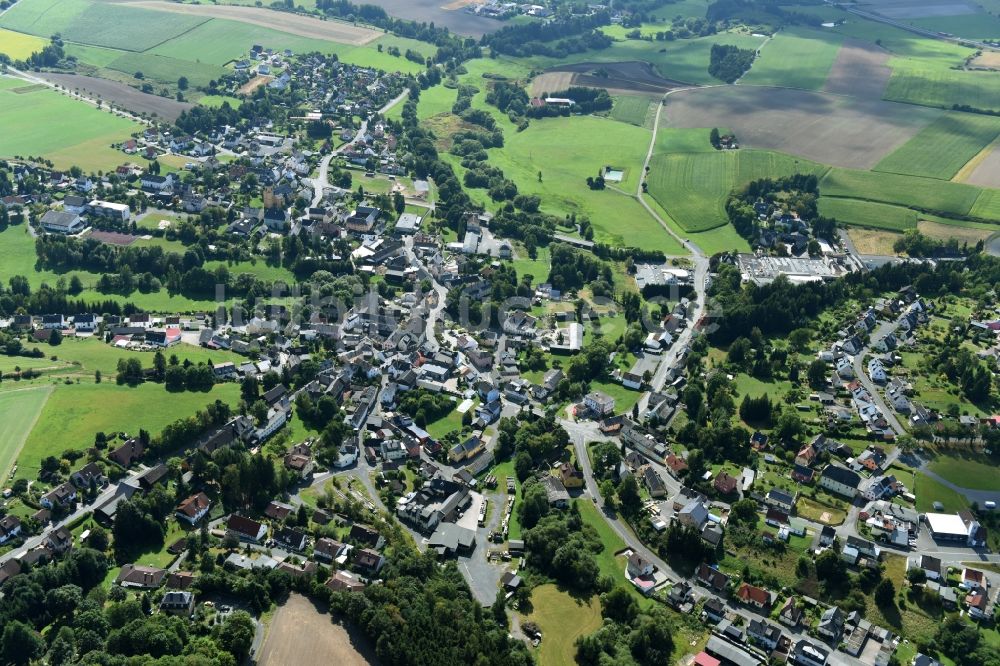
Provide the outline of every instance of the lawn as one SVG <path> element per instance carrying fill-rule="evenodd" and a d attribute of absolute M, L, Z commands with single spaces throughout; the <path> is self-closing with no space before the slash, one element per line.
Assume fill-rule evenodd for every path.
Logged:
<path fill-rule="evenodd" d="M 603 392 L 615 400 L 615 413 L 620 414 L 624 413 L 629 414 L 642 396 L 642 392 L 629 389 L 617 382 L 612 380 L 606 381 L 593 381 L 590 386 L 591 390 Z"/>
<path fill-rule="evenodd" d="M 502 169 L 506 176 L 517 183 L 520 193 L 540 195 L 544 212 L 562 217 L 571 214 L 588 217 L 593 225 L 596 241 L 616 245 L 660 250 L 667 254 L 683 254 L 682 247 L 665 232 L 632 195 L 636 191 L 641 177 L 642 161 L 650 139 L 649 130 L 595 116 L 532 119 L 529 129 L 517 133 L 504 118 L 505 146 L 489 151 L 491 165 Z M 590 190 L 585 181 L 588 176 L 596 176 L 606 165 L 624 170 L 624 180 L 601 191 Z M 468 192 L 480 204 L 494 206 L 484 189 L 473 189 Z M 464 172 L 457 157 L 447 155 L 460 177 Z M 585 135 L 588 141 L 576 140 Z M 426 92 L 419 103 L 424 104 Z"/>
<path fill-rule="evenodd" d="M 92 377 L 95 370 L 100 370 L 106 379 L 113 380 L 119 358 L 139 357 L 144 367 L 152 367 L 154 354 L 150 352 L 128 351 L 113 347 L 94 337 L 76 339 L 66 337 L 59 346 L 54 347 L 43 345 L 41 347 L 48 357 L 57 356 L 58 362 L 47 361 L 47 366 L 64 364 L 73 366 L 76 372 L 83 372 Z M 181 363 L 188 361 L 195 364 L 203 362 L 218 363 L 226 361 L 243 362 L 243 357 L 231 352 L 211 350 L 203 347 L 186 344 L 180 344 L 163 351 L 166 358 L 176 355 Z M 6 357 L 7 362 L 13 359 Z"/>
<path fill-rule="evenodd" d="M 968 508 L 968 501 L 964 496 L 922 473 L 916 473 L 913 492 L 916 497 L 916 509 L 920 512 L 934 511 L 933 502 L 942 502 L 945 512 L 954 512 Z"/>
<path fill-rule="evenodd" d="M 837 34 L 793 26 L 783 29 L 761 47 L 759 56 L 754 62 L 751 69 L 741 80 L 740 84 L 755 85 L 783 86 L 813 90 L 818 90 L 822 88 L 840 48 L 843 38 Z"/>
<path fill-rule="evenodd" d="M 650 108 L 653 103 L 648 97 L 631 95 L 614 96 L 614 105 L 609 116 L 616 120 L 641 127 L 648 127 L 651 123 L 651 117 Z"/>
<path fill-rule="evenodd" d="M 884 158 L 873 169 L 881 171 L 949 180 L 970 160 L 994 140 L 1000 131 L 1000 118 L 964 113 L 949 113 L 938 118 L 902 146 Z"/>
<path fill-rule="evenodd" d="M 440 439 L 452 431 L 461 430 L 463 415 L 458 412 L 457 409 L 454 409 L 445 416 L 433 422 L 427 424 L 426 430 L 430 435 L 436 439 Z M 475 413 L 473 407 L 473 415 Z"/>
<path fill-rule="evenodd" d="M 34 89 L 19 94 L 16 90 L 30 85 L 17 79 L 0 78 L 0 127 L 5 128 L 0 134 L 0 156 L 41 156 L 52 160 L 59 169 L 76 165 L 87 171 L 107 170 L 123 162 L 124 155 L 110 147 L 111 143 L 125 139 L 140 129 L 140 125 L 49 89 Z"/>
<path fill-rule="evenodd" d="M 233 404 L 238 401 L 239 387 L 233 383 L 216 385 L 210 393 L 167 393 L 161 385 L 149 383 L 135 387 L 119 386 L 110 380 L 102 383 L 59 384 L 55 385 L 38 421 L 28 437 L 18 461 L 18 477 L 31 479 L 37 475 L 41 460 L 50 455 L 59 456 L 64 450 L 83 450 L 93 445 L 95 432 L 127 432 L 134 435 L 141 427 L 153 434 L 159 433 L 166 425 L 180 418 L 191 416 L 198 410 L 217 399 Z"/>
<path fill-rule="evenodd" d="M 655 154 L 666 153 L 715 153 L 718 151 L 710 144 L 710 128 L 699 128 L 695 129 L 666 127 L 662 125 L 658 130 L 654 150 Z M 720 127 L 720 133 L 728 132 Z"/>
<path fill-rule="evenodd" d="M 657 154 L 652 159 L 648 176 L 649 192 L 685 232 L 700 232 L 728 225 L 728 220 L 724 208 L 725 200 L 732 190 L 755 179 L 765 177 L 777 177 L 799 173 L 814 173 L 821 176 L 829 167 L 809 161 L 770 151 L 740 150 L 739 151 Z"/>
<path fill-rule="evenodd" d="M 996 490 L 1000 485 L 997 476 L 998 472 L 996 464 L 992 463 L 985 459 L 965 458 L 953 456 L 939 456 L 929 464 L 929 469 L 943 478 L 963 488 L 979 490 Z"/>
<path fill-rule="evenodd" d="M 595 595 L 584 601 L 559 590 L 554 584 L 546 584 L 535 588 L 531 594 L 532 613 L 524 619 L 536 622 L 543 635 L 539 650 L 539 662 L 548 666 L 571 666 L 576 663 L 576 639 L 594 632 L 600 627 L 602 622 L 599 598 Z"/>
<path fill-rule="evenodd" d="M 512 264 L 520 281 L 525 275 L 530 275 L 534 278 L 533 283 L 537 284 L 545 282 L 550 272 L 551 261 L 549 247 L 543 247 L 536 248 L 536 259 L 531 259 L 523 245 L 517 245 L 516 254 L 517 258 L 512 260 Z"/>
<path fill-rule="evenodd" d="M 831 168 L 819 184 L 821 193 L 828 196 L 843 197 L 903 205 L 920 210 L 939 211 L 963 216 L 968 215 L 981 190 L 969 185 L 915 176 L 838 168 Z"/>
<path fill-rule="evenodd" d="M 9 473 L 24 443 L 51 393 L 51 389 L 47 387 L 40 387 L 4 392 L 0 393 L 0 420 L 4 425 L 0 432 L 0 484 L 6 481 Z"/>
<path fill-rule="evenodd" d="M 241 106 L 242 102 L 240 98 L 218 95 L 207 95 L 200 98 L 198 102 L 200 105 L 212 108 L 222 107 L 223 103 L 228 103 L 232 108 L 237 109 Z"/>
<path fill-rule="evenodd" d="M 902 231 L 915 228 L 917 224 L 917 213 L 909 208 L 868 201 L 822 196 L 819 201 L 819 211 L 821 215 L 835 218 L 839 222 L 846 224 L 896 231 Z"/>
<path fill-rule="evenodd" d="M 795 506 L 797 515 L 811 521 L 831 525 L 839 525 L 843 523 L 846 518 L 846 512 L 842 510 L 821 503 L 803 496 L 798 499 Z"/>
<path fill-rule="evenodd" d="M 40 37 L 12 31 L 4 29 L 0 29 L 0 53 L 10 56 L 14 60 L 22 60 L 27 58 L 32 54 L 40 51 L 48 44 L 48 40 Z"/>

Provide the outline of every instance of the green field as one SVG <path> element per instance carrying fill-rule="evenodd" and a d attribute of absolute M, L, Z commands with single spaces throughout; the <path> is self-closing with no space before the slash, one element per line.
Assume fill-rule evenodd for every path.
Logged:
<path fill-rule="evenodd" d="M 0 157 L 28 156 L 41 156 L 52 160 L 59 169 L 77 165 L 87 171 L 113 168 L 124 161 L 124 155 L 110 147 L 111 143 L 123 140 L 142 126 L 49 89 L 34 89 L 29 92 L 18 93 L 16 89 L 28 86 L 27 82 L 17 79 L 0 77 L 0 149 Z"/>
<path fill-rule="evenodd" d="M 595 240 L 612 244 L 661 250 L 667 254 L 683 254 L 682 248 L 659 225 L 632 196 L 638 187 L 643 158 L 651 136 L 648 130 L 605 118 L 590 116 L 575 116 L 567 118 L 534 119 L 524 132 L 507 129 L 503 148 L 489 150 L 491 165 L 501 168 L 507 176 L 517 183 L 520 192 L 540 195 L 544 212 L 561 216 L 572 214 L 589 217 L 595 230 Z M 588 176 L 596 176 L 606 165 L 625 170 L 622 183 L 610 183 L 604 191 L 590 190 L 585 181 Z M 471 196 L 484 205 L 493 205 L 484 189 L 468 190 Z M 452 163 L 459 175 L 463 173 L 458 158 L 449 155 L 445 158 Z M 581 136 L 587 137 L 586 141 L 574 140 Z M 505 128 L 511 124 L 504 118 Z"/>
<path fill-rule="evenodd" d="M 13 465 L 23 445 L 50 395 L 51 389 L 47 387 L 33 388 L 0 392 L 0 420 L 4 425 L 0 432 L 0 485 L 4 484 Z"/>
<path fill-rule="evenodd" d="M 1000 190 L 990 189 L 983 189 L 973 204 L 970 215 L 977 218 L 992 220 L 1000 220 Z"/>
<path fill-rule="evenodd" d="M 614 96 L 614 105 L 610 117 L 616 120 L 641 127 L 647 127 L 651 125 L 651 118 L 650 107 L 653 102 L 647 97 L 628 95 Z"/>
<path fill-rule="evenodd" d="M 894 58 L 889 64 L 894 68 L 884 96 L 885 99 L 950 109 L 956 101 L 976 108 L 1000 110 L 1000 79 L 995 72 L 965 71 L 911 64 Z"/>
<path fill-rule="evenodd" d="M 918 472 L 915 476 L 915 487 L 913 491 L 916 497 L 916 509 L 920 512 L 934 511 L 933 502 L 941 502 L 944 506 L 944 512 L 954 512 L 968 508 L 968 502 L 964 496 L 922 473 Z"/>
<path fill-rule="evenodd" d="M 760 49 L 760 55 L 754 62 L 749 72 L 741 79 L 741 83 L 749 85 L 783 86 L 815 90 L 822 89 L 843 40 L 839 35 L 800 27 L 790 27 L 780 31 Z"/>
<path fill-rule="evenodd" d="M 832 168 L 820 182 L 820 192 L 829 196 L 855 198 L 902 205 L 930 211 L 939 211 L 963 216 L 968 215 L 980 193 L 979 188 L 964 184 L 906 175 L 877 172 L 870 172 L 838 168 Z"/>
<path fill-rule="evenodd" d="M 835 218 L 839 222 L 844 224 L 899 231 L 915 228 L 917 224 L 917 214 L 913 210 L 903 207 L 867 201 L 821 196 L 819 203 L 819 211 L 821 215 Z"/>
<path fill-rule="evenodd" d="M 929 469 L 943 478 L 960 487 L 977 490 L 996 490 L 1000 485 L 997 479 L 997 465 L 985 459 L 973 459 L 948 456 L 941 456 L 930 462 Z"/>
<path fill-rule="evenodd" d="M 718 152 L 710 143 L 710 128 L 691 129 L 675 128 L 662 126 L 663 119 L 661 117 L 661 126 L 658 130 L 654 149 L 654 153 L 695 153 L 699 152 L 710 153 Z M 728 131 L 720 128 L 720 134 Z"/>
<path fill-rule="evenodd" d="M 36 476 L 42 459 L 50 455 L 58 456 L 67 449 L 82 450 L 93 445 L 94 433 L 124 431 L 134 435 L 141 427 L 154 434 L 173 421 L 190 415 L 217 399 L 233 404 L 238 401 L 239 387 L 233 383 L 216 385 L 210 393 L 167 393 L 162 385 L 147 383 L 136 387 L 118 386 L 110 379 L 100 384 L 88 383 L 55 385 L 36 425 L 31 431 L 18 460 L 18 477 L 31 479 Z"/>
<path fill-rule="evenodd" d="M 566 592 L 560 591 L 553 583 L 537 586 L 532 592 L 531 599 L 533 609 L 531 614 L 525 618 L 536 623 L 544 636 L 539 649 L 539 662 L 548 666 L 571 666 L 576 663 L 576 639 L 596 631 L 602 624 L 599 599 L 596 595 L 585 601 L 574 597 Z"/>
<path fill-rule="evenodd" d="M 227 74 L 228 70 L 218 65 L 175 58 L 148 53 L 119 52 L 122 54 L 106 65 L 107 69 L 127 75 L 131 78 L 136 72 L 141 72 L 144 78 L 167 83 L 173 83 L 181 76 L 188 77 L 191 86 L 206 86 L 210 81 L 219 79 Z M 112 75 L 106 78 L 117 78 Z"/>
<path fill-rule="evenodd" d="M 1000 131 L 1000 118 L 964 113 L 949 113 L 938 118 L 899 148 L 878 163 L 873 170 L 949 180 L 970 160 L 994 140 Z"/>
<path fill-rule="evenodd" d="M 654 154 L 648 179 L 650 193 L 668 213 L 687 232 L 705 231 L 728 224 L 724 208 L 726 198 L 732 190 L 757 178 L 768 176 L 775 177 L 797 173 L 814 173 L 821 176 L 828 167 L 807 160 L 769 151 L 741 150 L 735 151 L 686 154 Z"/>

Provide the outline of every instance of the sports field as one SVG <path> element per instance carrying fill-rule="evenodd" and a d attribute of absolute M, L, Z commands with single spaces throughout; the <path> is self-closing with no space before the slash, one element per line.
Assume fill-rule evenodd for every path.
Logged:
<path fill-rule="evenodd" d="M 0 486 L 4 485 L 21 449 L 43 408 L 51 392 L 50 387 L 37 387 L 25 389 L 13 390 L 0 392 L 0 421 L 4 424 L 0 431 Z M 7 380 L 6 385 L 14 385 L 15 381 Z"/>
<path fill-rule="evenodd" d="M 740 83 L 750 85 L 783 86 L 813 90 L 822 89 L 844 39 L 840 35 L 798 27 L 790 27 L 780 31 L 761 47 L 759 56 L 754 62 L 749 72 L 741 79 Z"/>
<path fill-rule="evenodd" d="M 33 53 L 41 51 L 48 43 L 48 40 L 31 35 L 25 34 L 3 29 L 0 29 L 0 54 L 5 54 L 15 60 L 20 60 L 25 59 Z"/>
<path fill-rule="evenodd" d="M 0 149 L 0 157 L 41 156 L 52 160 L 58 168 L 66 169 L 76 164 L 86 171 L 108 170 L 123 162 L 123 155 L 109 146 L 113 143 L 121 141 L 140 129 L 140 125 L 49 89 L 34 87 L 26 91 L 31 84 L 18 79 L 0 77 Z"/>
<path fill-rule="evenodd" d="M 949 180 L 961 170 L 964 165 L 993 141 L 1000 132 L 1000 118 L 966 113 L 949 113 L 938 118 L 906 143 L 877 164 L 875 170 Z"/>
<path fill-rule="evenodd" d="M 704 231 L 729 224 L 724 208 L 726 198 L 733 189 L 761 177 L 776 177 L 798 173 L 814 173 L 821 176 L 829 167 L 775 152 L 742 149 L 737 151 L 683 154 L 677 153 L 654 155 L 648 177 L 648 191 L 676 222 L 685 230 L 691 232 Z"/>

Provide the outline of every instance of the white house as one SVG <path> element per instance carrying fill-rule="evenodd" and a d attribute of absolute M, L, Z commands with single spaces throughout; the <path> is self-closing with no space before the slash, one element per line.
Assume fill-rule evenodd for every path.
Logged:
<path fill-rule="evenodd" d="M 887 374 L 881 360 L 877 358 L 872 358 L 868 364 L 868 373 L 871 380 L 876 383 L 881 384 L 885 383 L 887 380 Z"/>
<path fill-rule="evenodd" d="M 613 398 L 599 391 L 594 391 L 586 395 L 583 402 L 585 407 L 598 416 L 602 417 L 614 413 L 615 402 Z"/>
<path fill-rule="evenodd" d="M 839 377 L 843 379 L 854 379 L 855 374 L 851 358 L 845 355 L 840 357 L 836 362 L 836 371 Z"/>
<path fill-rule="evenodd" d="M 209 511 L 211 507 L 211 501 L 205 493 L 201 492 L 189 497 L 180 503 L 176 510 L 176 514 L 177 518 L 185 521 L 192 525 L 198 523 Z"/>

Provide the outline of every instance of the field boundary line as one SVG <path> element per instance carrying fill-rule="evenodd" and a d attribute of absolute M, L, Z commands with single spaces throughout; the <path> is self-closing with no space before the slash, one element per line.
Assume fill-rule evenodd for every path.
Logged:
<path fill-rule="evenodd" d="M 15 389 L 8 392 L 11 393 L 18 391 L 45 391 L 47 394 L 45 400 L 35 415 L 30 425 L 24 432 L 14 450 L 10 466 L 6 469 L 0 471 L 0 481 L 5 481 L 9 476 L 12 467 L 16 464 L 31 433 L 34 429 L 54 389 L 53 385 L 45 387 L 35 387 L 19 389 Z"/>
<path fill-rule="evenodd" d="M 967 180 L 978 167 L 1000 143 L 1000 132 L 991 142 L 984 147 L 954 174 L 950 180 L 957 183 L 965 183 Z"/>
<path fill-rule="evenodd" d="M 157 48 L 173 40 L 184 36 L 211 21 L 214 20 L 214 17 L 207 17 L 205 20 L 200 22 L 189 29 L 168 38 L 142 51 L 132 51 L 136 53 L 146 54 L 147 52 Z M 159 10 L 149 10 L 152 11 L 161 11 Z M 170 12 L 162 12 L 166 14 Z"/>

